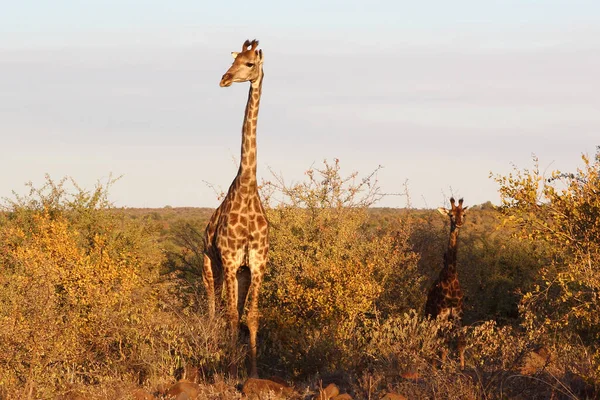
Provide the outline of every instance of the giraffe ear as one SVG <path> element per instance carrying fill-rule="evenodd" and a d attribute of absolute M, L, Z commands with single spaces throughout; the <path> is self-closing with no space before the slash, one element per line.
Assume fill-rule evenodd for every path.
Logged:
<path fill-rule="evenodd" d="M 239 53 L 237 52 L 231 52 L 232 57 L 235 59 L 236 59 Z"/>
<path fill-rule="evenodd" d="M 466 206 L 461 208 L 463 209 L 461 210 L 466 211 L 467 210 L 469 206 Z"/>
<path fill-rule="evenodd" d="M 438 212 L 444 216 L 448 216 L 450 214 L 450 210 L 449 210 L 445 208 L 441 207 L 437 209 Z"/>

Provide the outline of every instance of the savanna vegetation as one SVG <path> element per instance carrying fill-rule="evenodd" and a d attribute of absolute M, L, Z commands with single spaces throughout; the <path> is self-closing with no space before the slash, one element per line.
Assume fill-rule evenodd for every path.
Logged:
<path fill-rule="evenodd" d="M 408 196 L 397 197 L 402 209 L 376 208 L 383 194 L 378 186 L 376 171 L 366 176 L 342 174 L 337 160 L 307 171 L 305 181 L 289 184 L 276 174 L 260 188 L 271 224 L 269 262 L 261 297 L 261 327 L 259 333 L 259 371 L 264 377 L 277 376 L 294 384 L 301 398 L 312 398 L 319 383 L 335 382 L 356 399 L 378 399 L 384 391 L 395 391 L 411 399 L 560 399 L 597 398 L 600 394 L 600 152 L 593 159 L 584 156 L 577 171 L 556 171 L 544 177 L 534 159 L 532 169 L 515 169 L 511 174 L 490 176 L 498 183 L 502 204 L 471 205 L 459 239 L 458 267 L 465 298 L 466 369 L 460 370 L 455 356 L 438 366 L 441 323 L 422 317 L 427 289 L 440 270 L 448 235 L 447 221 L 433 210 L 412 210 Z M 202 236 L 212 210 L 196 208 L 131 209 L 113 208 L 108 197 L 113 180 L 88 191 L 67 178 L 56 182 L 48 177 L 44 186 L 4 201 L 0 223 L 0 399 L 50 399 L 54 398 L 127 399 L 138 386 L 158 394 L 192 368 L 206 398 L 241 398 L 235 384 L 243 382 L 224 375 L 229 358 L 246 359 L 244 346 L 229 355 L 223 319 L 208 320 L 201 276 Z"/>

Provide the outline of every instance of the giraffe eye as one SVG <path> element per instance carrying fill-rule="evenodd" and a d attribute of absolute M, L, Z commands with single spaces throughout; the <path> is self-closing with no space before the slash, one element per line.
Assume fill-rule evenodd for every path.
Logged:
<path fill-rule="evenodd" d="M 253 63 L 246 63 L 246 66 L 250 68 L 254 67 L 255 64 Z"/>

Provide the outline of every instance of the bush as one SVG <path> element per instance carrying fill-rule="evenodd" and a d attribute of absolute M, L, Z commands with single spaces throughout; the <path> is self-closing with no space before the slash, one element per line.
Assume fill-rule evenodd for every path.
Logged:
<path fill-rule="evenodd" d="M 574 173 L 555 172 L 544 178 L 537 168 L 496 177 L 503 198 L 500 213 L 488 204 L 472 209 L 460 237 L 459 272 L 465 295 L 466 371 L 459 370 L 454 356 L 437 369 L 431 365 L 445 344 L 439 333 L 445 323 L 423 319 L 422 312 L 427 287 L 423 277 L 437 277 L 447 239 L 446 222 L 432 211 L 371 209 L 382 196 L 375 172 L 360 180 L 356 173 L 343 178 L 338 161 L 306 171 L 306 181 L 289 185 L 279 175 L 261 188 L 271 226 L 269 261 L 261 298 L 260 360 L 263 372 L 297 378 L 319 379 L 334 370 L 345 379 L 346 389 L 358 398 L 373 398 L 375 391 L 394 390 L 414 398 L 596 398 L 600 380 L 598 297 L 600 293 L 600 151 L 593 161 L 584 156 L 582 168 Z M 0 214 L 0 349 L 0 398 L 51 398 L 74 386 L 100 398 L 113 398 L 134 383 L 156 388 L 188 363 L 199 366 L 204 376 L 224 369 L 224 362 L 244 355 L 244 347 L 228 355 L 224 320 L 207 321 L 201 280 L 202 230 L 211 210 L 117 210 L 107 201 L 111 181 L 88 192 L 67 179 L 56 182 L 48 178 L 45 185 L 7 202 Z M 541 361 L 532 351 L 542 343 L 550 357 Z M 419 373 L 406 379 L 406 371 Z"/>
<path fill-rule="evenodd" d="M 8 202 L 0 222 L 0 347 L 0 391 L 17 398 L 34 395 L 39 398 L 59 393 L 71 384 L 99 384 L 108 380 L 132 380 L 143 383 L 152 378 L 169 375 L 186 359 L 199 359 L 206 364 L 219 357 L 219 342 L 214 340 L 220 326 L 214 326 L 212 332 L 204 332 L 195 311 L 173 294 L 173 283 L 161 280 L 158 269 L 164 260 L 161 249 L 157 244 L 157 228 L 149 221 L 133 223 L 111 207 L 107 199 L 107 187 L 99 185 L 93 192 L 86 192 L 74 184 L 74 195 L 69 192 L 67 179 L 56 183 L 49 178 L 41 190 L 31 186 L 30 195 Z"/>
<path fill-rule="evenodd" d="M 494 179 L 499 183 L 502 197 L 502 208 L 507 223 L 516 226 L 518 239 L 535 243 L 544 250 L 548 261 L 541 270 L 535 286 L 523 296 L 520 307 L 524 326 L 531 337 L 545 337 L 556 342 L 587 345 L 589 354 L 599 354 L 600 318 L 598 311 L 600 307 L 600 209 L 600 147 L 594 160 L 582 155 L 583 166 L 573 173 L 554 171 L 547 178 L 540 173 L 538 161 L 535 157 L 533 170 L 516 170 L 507 176 L 498 176 Z M 593 368 L 588 368 L 588 378 L 600 383 L 600 365 L 597 358 L 590 357 Z"/>
<path fill-rule="evenodd" d="M 368 221 L 368 206 L 381 197 L 374 174 L 359 181 L 355 174 L 343 179 L 337 159 L 333 165 L 325 162 L 323 170 L 311 169 L 306 172 L 307 182 L 287 186 L 280 177 L 264 186 L 263 193 L 267 193 L 268 215 L 271 227 L 268 275 L 265 280 L 262 308 L 267 358 L 278 360 L 278 366 L 299 375 L 352 366 L 357 362 L 356 353 L 364 344 L 359 333 L 379 315 L 396 313 L 409 308 L 421 295 L 418 290 L 420 279 L 415 273 L 417 256 L 408 249 L 409 226 L 399 221 L 396 232 L 367 233 L 365 226 Z M 272 205 L 273 198 L 278 198 L 280 204 Z"/>
<path fill-rule="evenodd" d="M 584 155 L 582 158 L 584 165 L 574 173 L 553 172 L 548 179 L 540 174 L 536 158 L 534 170 L 516 171 L 506 177 L 497 177 L 502 197 L 503 211 L 509 221 L 519 227 L 518 235 L 520 239 L 534 241 L 543 245 L 552 260 L 543 268 L 538 286 L 523 297 L 522 310 L 532 331 L 542 330 L 575 332 L 583 338 L 594 341 L 600 338 L 600 318 L 597 311 L 600 305 L 600 268 L 600 164 L 600 149 L 594 162 Z"/>

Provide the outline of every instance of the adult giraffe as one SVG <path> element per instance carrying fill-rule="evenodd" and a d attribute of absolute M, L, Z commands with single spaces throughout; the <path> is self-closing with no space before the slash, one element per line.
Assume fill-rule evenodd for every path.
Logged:
<path fill-rule="evenodd" d="M 465 342 L 461 331 L 463 311 L 463 293 L 460 286 L 457 269 L 457 255 L 459 230 L 464 223 L 467 207 L 463 207 L 463 198 L 459 199 L 457 207 L 454 198 L 450 198 L 451 209 L 438 208 L 439 213 L 450 218 L 450 233 L 447 250 L 444 254 L 444 264 L 438 278 L 432 285 L 429 291 L 425 307 L 426 316 L 450 321 L 451 325 L 450 331 L 445 334 L 448 346 L 454 341 L 459 354 L 461 370 L 464 368 L 464 360 Z M 442 361 L 446 359 L 447 349 L 442 349 Z"/>
<path fill-rule="evenodd" d="M 250 86 L 242 130 L 241 160 L 238 172 L 221 204 L 215 211 L 206 227 L 203 278 L 208 298 L 210 319 L 215 317 L 215 272 L 217 271 L 216 289 L 219 294 L 224 279 L 226 299 L 226 313 L 230 326 L 230 342 L 232 350 L 237 344 L 239 323 L 248 295 L 250 295 L 247 320 L 250 338 L 251 376 L 257 378 L 257 335 L 259 319 L 258 306 L 259 292 L 266 266 L 268 247 L 268 222 L 258 194 L 256 172 L 257 167 L 256 146 L 256 129 L 263 78 L 263 50 L 257 50 L 258 40 L 245 40 L 241 52 L 232 52 L 234 62 L 221 79 L 220 87 L 228 87 L 234 82 L 250 82 Z M 230 372 L 233 376 L 237 376 L 237 364 L 231 360 Z"/>

